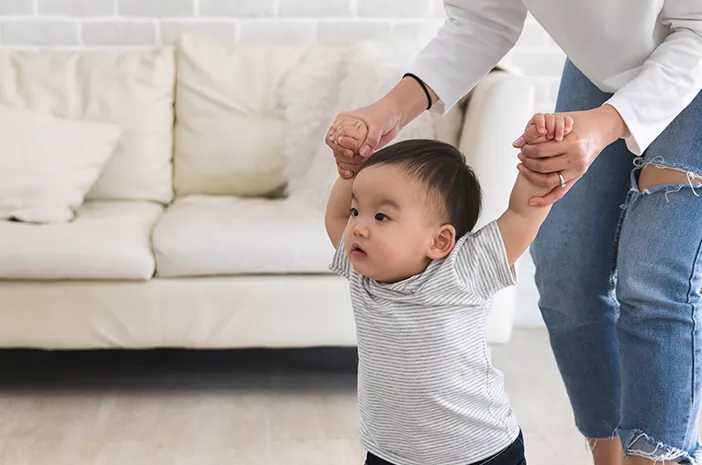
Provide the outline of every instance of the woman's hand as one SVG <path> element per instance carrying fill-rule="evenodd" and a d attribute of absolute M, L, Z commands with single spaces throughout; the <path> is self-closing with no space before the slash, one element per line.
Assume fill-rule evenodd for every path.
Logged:
<path fill-rule="evenodd" d="M 423 112 L 427 106 L 427 101 L 425 92 L 417 81 L 412 78 L 406 77 L 399 82 L 387 95 L 369 106 L 339 114 L 327 134 L 326 143 L 334 152 L 339 173 L 342 177 L 349 179 L 357 172 L 368 157 L 394 139 L 402 128 Z M 438 98 L 431 88 L 428 88 L 431 100 L 435 102 Z"/>
<path fill-rule="evenodd" d="M 548 140 L 550 132 L 548 125 L 549 118 L 535 120 L 535 124 L 529 125 L 522 136 L 513 145 L 520 149 L 518 170 L 530 181 L 539 186 L 552 189 L 550 193 L 543 197 L 535 197 L 530 200 L 530 204 L 536 206 L 550 205 L 564 196 L 576 181 L 581 178 L 603 149 L 627 133 L 626 125 L 615 108 L 607 105 L 591 110 L 566 114 L 572 119 L 572 133 L 561 140 Z M 561 186 L 561 175 L 566 187 Z"/>
<path fill-rule="evenodd" d="M 380 100 L 370 106 L 351 111 L 340 113 L 336 118 L 327 135 L 327 144 L 334 152 L 339 173 L 344 179 L 349 179 L 359 170 L 366 158 L 396 137 L 400 129 L 401 119 L 398 112 L 389 101 Z"/>

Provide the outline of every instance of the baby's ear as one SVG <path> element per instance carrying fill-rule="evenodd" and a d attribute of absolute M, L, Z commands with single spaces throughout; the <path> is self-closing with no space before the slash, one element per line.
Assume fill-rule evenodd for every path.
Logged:
<path fill-rule="evenodd" d="M 448 224 L 440 227 L 436 233 L 427 253 L 427 257 L 433 260 L 436 260 L 446 258 L 454 248 L 456 241 L 456 231 L 454 226 Z"/>

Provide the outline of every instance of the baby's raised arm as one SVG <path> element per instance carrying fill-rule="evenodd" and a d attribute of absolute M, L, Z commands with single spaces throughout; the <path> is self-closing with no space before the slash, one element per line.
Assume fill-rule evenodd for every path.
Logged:
<path fill-rule="evenodd" d="M 497 221 L 502 235 L 510 265 L 514 264 L 517 260 L 528 248 L 534 240 L 541 225 L 545 220 L 552 206 L 531 206 L 529 202 L 531 198 L 544 196 L 551 192 L 552 188 L 542 188 L 531 183 L 527 178 L 520 174 L 517 179 L 512 192 L 508 209 Z M 538 114 L 533 117 L 527 125 L 524 135 L 515 143 L 515 147 L 521 148 L 527 143 L 536 144 L 556 138 L 560 140 L 572 132 L 573 126 L 573 120 L 569 116 L 557 113 L 548 115 Z M 558 189 L 564 189 L 566 185 L 561 185 Z"/>

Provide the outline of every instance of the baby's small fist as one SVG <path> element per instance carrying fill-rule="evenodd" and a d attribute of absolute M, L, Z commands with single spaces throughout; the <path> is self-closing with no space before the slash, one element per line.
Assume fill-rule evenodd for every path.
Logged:
<path fill-rule="evenodd" d="M 564 113 L 548 113 L 550 114 L 536 113 L 527 124 L 524 134 L 513 143 L 516 148 L 521 148 L 527 144 L 533 145 L 551 140 L 562 141 L 564 137 L 571 133 L 573 129 L 574 120 L 568 115 Z"/>
<path fill-rule="evenodd" d="M 342 114 L 337 119 L 332 126 L 328 134 L 328 142 L 330 146 L 340 147 L 347 156 L 351 150 L 351 156 L 358 152 L 368 133 L 368 128 L 364 121 L 357 118 L 346 116 Z"/>

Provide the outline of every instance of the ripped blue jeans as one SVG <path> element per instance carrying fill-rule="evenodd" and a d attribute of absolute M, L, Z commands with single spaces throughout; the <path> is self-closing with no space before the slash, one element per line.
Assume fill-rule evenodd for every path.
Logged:
<path fill-rule="evenodd" d="M 642 456 L 660 462 L 702 465 L 698 435 L 702 373 L 701 297 L 702 193 L 697 175 L 702 174 L 702 94 L 695 99 L 652 144 L 642 157 L 635 157 L 620 140 L 603 151 L 586 174 L 553 209 L 531 249 L 536 266 L 536 281 L 540 294 L 539 303 L 558 365 L 572 404 L 578 429 L 589 439 L 620 437 L 626 454 Z M 557 107 L 558 111 L 586 110 L 600 106 L 611 96 L 598 90 L 572 63 L 566 62 Z M 641 193 L 638 188 L 639 169 L 648 163 L 687 171 L 689 183 L 654 187 Z"/>

